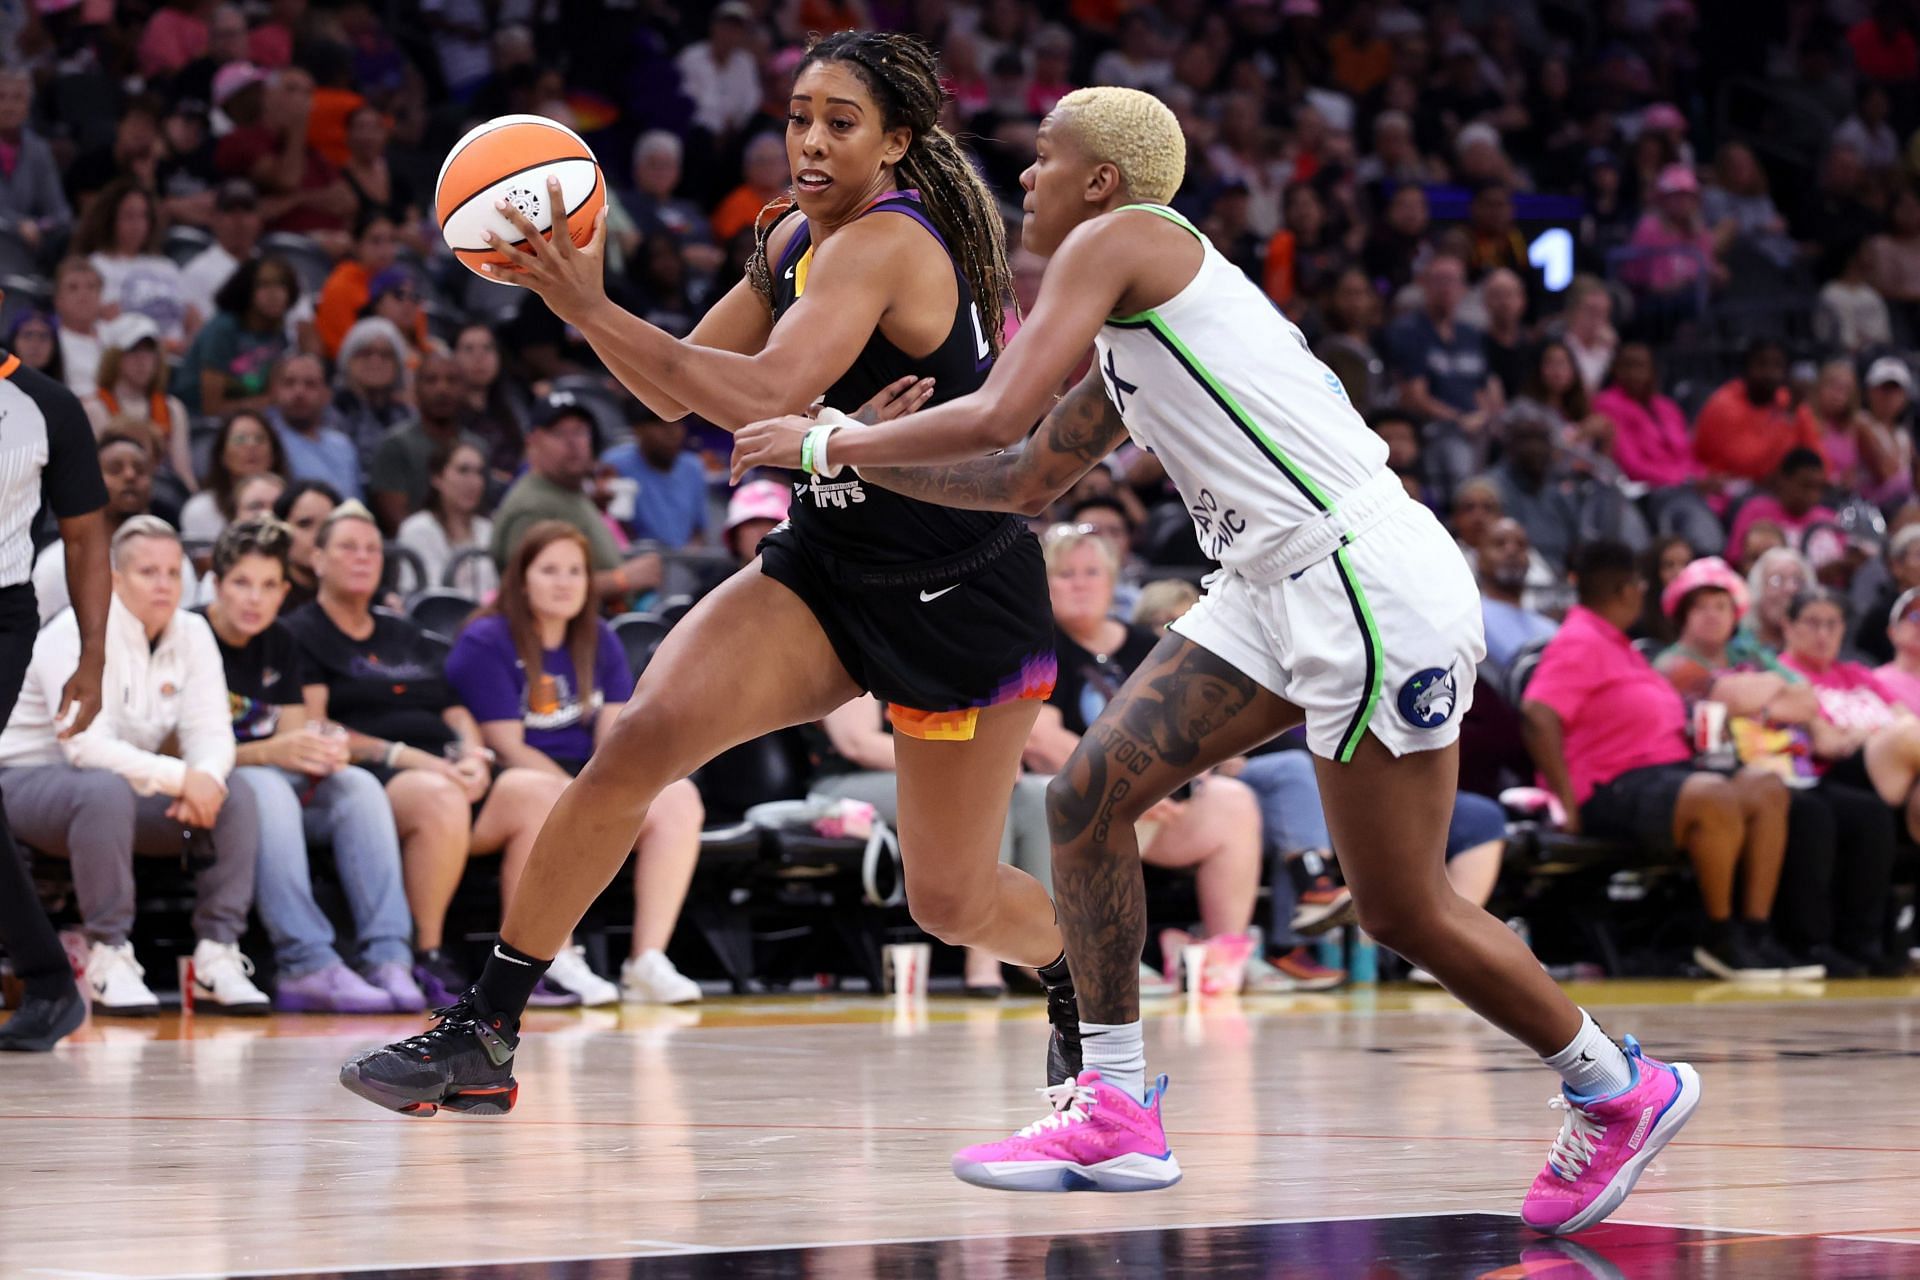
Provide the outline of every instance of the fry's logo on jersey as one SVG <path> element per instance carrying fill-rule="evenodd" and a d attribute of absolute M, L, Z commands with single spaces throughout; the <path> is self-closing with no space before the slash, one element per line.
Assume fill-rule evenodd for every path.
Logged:
<path fill-rule="evenodd" d="M 860 481 L 824 482 L 820 476 L 813 476 L 810 483 L 798 491 L 802 493 L 810 493 L 816 508 L 832 507 L 845 510 L 850 504 L 859 504 L 865 501 L 864 487 Z"/>
<path fill-rule="evenodd" d="M 1432 729 L 1444 724 L 1452 715 L 1458 700 L 1457 686 L 1451 669 L 1430 668 L 1417 673 L 1406 681 L 1398 695 L 1398 707 L 1404 719 L 1417 728 Z"/>

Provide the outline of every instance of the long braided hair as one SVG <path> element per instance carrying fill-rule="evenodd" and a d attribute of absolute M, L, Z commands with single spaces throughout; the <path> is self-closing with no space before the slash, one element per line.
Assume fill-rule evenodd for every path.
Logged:
<path fill-rule="evenodd" d="M 993 194 L 973 168 L 956 138 L 937 122 L 943 99 L 937 54 L 919 38 L 892 33 L 845 30 L 813 41 L 795 71 L 796 77 L 814 62 L 840 62 L 855 70 L 881 109 L 882 129 L 908 128 L 912 137 L 895 171 L 898 187 L 922 192 L 925 212 L 955 254 L 980 313 L 992 354 L 999 355 L 1004 335 L 997 319 L 1000 306 L 1012 295 L 1012 273 L 1007 259 L 1004 222 Z M 773 291 L 768 249 L 772 229 L 792 202 L 783 196 L 763 208 L 755 223 L 755 245 L 747 275 L 757 293 L 771 303 Z"/>

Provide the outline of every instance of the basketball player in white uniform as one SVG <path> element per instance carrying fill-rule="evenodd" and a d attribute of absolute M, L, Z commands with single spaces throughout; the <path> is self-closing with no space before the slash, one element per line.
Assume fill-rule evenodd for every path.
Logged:
<path fill-rule="evenodd" d="M 950 506 L 1040 512 L 1128 435 L 1157 454 L 1190 510 L 1202 547 L 1223 564 L 1204 596 L 1109 704 L 1048 790 L 1057 904 L 1078 989 L 1086 1071 L 1054 1092 L 1055 1112 L 1007 1139 L 956 1154 L 954 1171 L 970 1183 L 1015 1190 L 1139 1190 L 1180 1178 L 1159 1117 L 1164 1077 L 1147 1086 L 1136 977 L 1147 925 L 1134 821 L 1186 781 L 1304 721 L 1337 854 L 1365 928 L 1560 1072 L 1565 1120 L 1522 1211 L 1528 1224 L 1555 1234 L 1580 1230 L 1609 1215 L 1699 1101 L 1698 1075 L 1614 1042 L 1558 989 L 1510 930 L 1451 891 L 1444 874 L 1444 839 L 1456 792 L 1458 733 L 1484 649 L 1476 584 L 1449 536 L 1385 468 L 1386 453 L 1292 323 L 1166 202 L 1181 183 L 1185 150 L 1177 121 L 1154 97 L 1131 90 L 1098 87 L 1068 95 L 1043 125 L 1026 187 L 1024 244 L 1051 259 L 1036 307 L 980 390 L 886 425 L 780 418 L 737 432 L 734 467 L 795 464 L 806 441 L 817 467 L 857 467 L 862 480 Z M 1092 344 L 1098 364 L 1050 413 L 1052 394 Z"/>

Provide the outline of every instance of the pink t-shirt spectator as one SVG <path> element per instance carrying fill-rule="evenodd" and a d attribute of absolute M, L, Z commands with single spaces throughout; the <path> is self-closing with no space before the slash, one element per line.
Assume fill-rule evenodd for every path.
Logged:
<path fill-rule="evenodd" d="M 1864 467 L 1858 442 L 1848 429 L 1838 428 L 1813 414 L 1809 406 L 1802 404 L 1798 411 L 1800 417 L 1813 424 L 1818 433 L 1818 450 L 1824 459 L 1829 480 L 1837 486 L 1856 492 L 1863 492 L 1872 481 Z"/>
<path fill-rule="evenodd" d="M 1613 459 L 1629 479 L 1659 488 L 1689 483 L 1705 473 L 1692 455 L 1692 442 L 1684 413 L 1672 399 L 1656 394 L 1649 405 L 1643 405 L 1616 387 L 1608 387 L 1594 399 L 1593 409 L 1614 423 Z"/>
<path fill-rule="evenodd" d="M 1564 751 L 1576 804 L 1583 805 L 1596 787 L 1634 769 L 1688 762 L 1691 758 L 1684 704 L 1675 688 L 1633 649 L 1627 635 L 1594 612 L 1575 605 L 1546 649 L 1523 697 L 1554 709 L 1562 721 Z"/>
<path fill-rule="evenodd" d="M 1860 663 L 1838 662 L 1817 671 L 1788 653 L 1781 656 L 1781 664 L 1802 675 L 1814 689 L 1824 717 L 1842 729 L 1876 729 L 1896 720 L 1897 697 L 1879 679 L 1875 672 Z"/>
<path fill-rule="evenodd" d="M 1773 494 L 1758 493 L 1742 504 L 1735 516 L 1727 546 L 1738 548 L 1749 526 L 1756 521 L 1765 520 L 1778 524 L 1789 536 L 1790 541 L 1797 545 L 1808 528 L 1823 521 L 1831 521 L 1837 518 L 1834 510 L 1818 504 L 1800 517 L 1791 516 Z"/>
<path fill-rule="evenodd" d="M 139 40 L 138 57 L 142 73 L 149 77 L 169 77 L 206 53 L 209 45 L 209 31 L 206 23 L 198 17 L 178 9 L 162 8 L 149 19 Z"/>
<path fill-rule="evenodd" d="M 278 69 L 290 65 L 293 45 L 292 33 L 284 26 L 274 23 L 268 23 L 256 28 L 249 34 L 248 41 L 249 59 L 254 65 L 270 69 Z"/>
<path fill-rule="evenodd" d="M 1621 274 L 1634 289 L 1657 293 L 1668 293 L 1691 285 L 1706 272 L 1714 256 L 1715 240 L 1711 231 L 1703 226 L 1688 235 L 1653 213 L 1642 216 L 1631 236 L 1630 246 L 1639 249 L 1675 251 L 1634 258 L 1623 264 Z M 1700 257 L 1680 251 L 1686 249 L 1698 250 Z"/>
<path fill-rule="evenodd" d="M 1846 38 L 1857 66 L 1868 79 L 1885 84 L 1911 80 L 1920 74 L 1920 49 L 1911 33 L 1897 25 L 1890 31 L 1882 28 L 1874 18 L 1869 17 L 1860 21 L 1848 30 Z"/>
<path fill-rule="evenodd" d="M 1898 705 L 1903 706 L 1920 715 L 1920 677 L 1904 671 L 1896 663 L 1889 663 L 1874 669 L 1873 674 Z"/>

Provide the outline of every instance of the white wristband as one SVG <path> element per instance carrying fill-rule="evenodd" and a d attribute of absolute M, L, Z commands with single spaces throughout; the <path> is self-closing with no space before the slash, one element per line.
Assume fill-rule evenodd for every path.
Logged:
<path fill-rule="evenodd" d="M 808 434 L 812 439 L 812 474 L 831 480 L 838 477 L 841 468 L 832 466 L 828 460 L 828 446 L 832 434 L 840 428 L 838 423 L 813 426 Z"/>
<path fill-rule="evenodd" d="M 835 479 L 847 468 L 843 465 L 829 468 L 825 451 L 830 432 L 839 428 L 865 425 L 858 419 L 853 418 L 841 411 L 822 404 L 815 416 L 816 429 L 823 427 L 829 431 L 816 439 L 815 471 L 827 478 Z"/>

